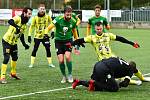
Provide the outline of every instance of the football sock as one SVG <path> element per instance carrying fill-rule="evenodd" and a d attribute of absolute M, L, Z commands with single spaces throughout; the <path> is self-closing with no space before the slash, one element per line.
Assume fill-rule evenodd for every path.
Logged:
<path fill-rule="evenodd" d="M 48 63 L 48 64 L 52 64 L 52 58 L 51 57 L 47 57 Z"/>
<path fill-rule="evenodd" d="M 16 74 L 16 61 L 11 60 L 11 74 Z"/>
<path fill-rule="evenodd" d="M 65 69 L 65 65 L 66 64 L 62 63 L 60 64 L 59 64 L 61 72 L 63 75 L 64 76 L 66 76 Z"/>
<path fill-rule="evenodd" d="M 5 78 L 6 74 L 7 65 L 6 64 L 2 64 L 1 67 L 1 79 Z"/>
<path fill-rule="evenodd" d="M 140 71 L 138 69 L 138 72 L 133 74 L 139 78 L 139 79 L 143 81 L 144 79 L 144 77 Z"/>
<path fill-rule="evenodd" d="M 66 63 L 68 70 L 68 74 L 71 75 L 72 73 L 72 62 L 70 61 L 71 62 L 66 62 Z"/>
<path fill-rule="evenodd" d="M 33 56 L 31 56 L 31 65 L 33 65 L 35 61 L 35 57 Z"/>

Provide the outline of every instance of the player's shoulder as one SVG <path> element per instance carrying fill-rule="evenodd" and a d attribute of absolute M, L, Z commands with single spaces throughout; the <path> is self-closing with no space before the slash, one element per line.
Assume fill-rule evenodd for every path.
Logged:
<path fill-rule="evenodd" d="M 91 20 L 92 20 L 96 18 L 97 17 L 93 16 L 88 19 Z"/>

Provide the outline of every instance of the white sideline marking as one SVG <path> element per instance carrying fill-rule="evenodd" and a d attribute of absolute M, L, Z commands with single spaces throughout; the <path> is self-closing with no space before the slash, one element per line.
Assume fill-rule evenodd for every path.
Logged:
<path fill-rule="evenodd" d="M 28 96 L 36 94 L 46 93 L 51 92 L 64 90 L 73 88 L 71 87 L 67 87 L 65 88 L 61 88 L 50 90 L 42 91 L 30 93 L 23 94 L 11 96 L 3 97 L 0 98 L 0 100 L 5 99 L 7 99 L 19 97 Z M 148 74 L 144 74 L 144 76 L 150 75 L 150 73 L 146 73 Z M 135 77 L 137 76 L 132 76 Z"/>

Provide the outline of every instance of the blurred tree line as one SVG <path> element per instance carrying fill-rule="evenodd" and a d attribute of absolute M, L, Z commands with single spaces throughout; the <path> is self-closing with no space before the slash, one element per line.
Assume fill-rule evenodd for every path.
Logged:
<path fill-rule="evenodd" d="M 6 8 L 22 8 L 26 6 L 32 7 L 33 8 L 37 8 L 39 4 L 40 3 L 42 2 L 46 4 L 46 8 L 49 9 L 62 9 L 64 5 L 64 1 L 69 1 L 71 2 L 66 3 L 72 6 L 74 10 L 75 9 L 94 9 L 94 7 L 96 4 L 100 4 L 104 10 L 105 9 L 107 8 L 107 2 L 106 2 L 107 0 L 4 0 L 0 0 L 0 7 L 1 9 Z M 131 2 L 132 0 L 110 0 L 110 9 L 114 10 L 117 9 L 130 9 L 131 5 Z M 133 4 L 133 8 L 143 7 L 148 6 L 150 7 L 150 0 L 133 0 Z M 80 8 L 79 5 L 79 3 L 80 4 Z M 54 2 L 54 1 L 55 1 L 55 5 Z M 78 2 L 80 1 L 80 3 Z"/>

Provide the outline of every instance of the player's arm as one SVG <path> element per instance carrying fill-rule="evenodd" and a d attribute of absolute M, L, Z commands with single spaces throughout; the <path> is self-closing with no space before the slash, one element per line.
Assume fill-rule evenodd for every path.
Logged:
<path fill-rule="evenodd" d="M 45 34 L 48 34 L 50 30 L 52 30 L 55 26 L 52 22 L 45 30 Z"/>
<path fill-rule="evenodd" d="M 125 76 L 125 79 L 121 82 L 119 84 L 120 87 L 127 87 L 128 86 L 131 79 L 130 76 Z"/>
<path fill-rule="evenodd" d="M 20 27 L 16 24 L 20 21 L 19 20 L 18 16 L 16 16 L 12 19 L 8 20 L 8 23 L 12 26 L 16 28 L 16 32 L 14 33 L 19 34 L 20 30 Z"/>
<path fill-rule="evenodd" d="M 75 40 L 78 39 L 78 36 L 76 28 L 73 28 L 72 31 L 73 35 Z"/>
<path fill-rule="evenodd" d="M 110 29 L 110 25 L 108 23 L 107 19 L 105 18 L 103 23 L 104 23 L 106 29 L 109 30 Z"/>
<path fill-rule="evenodd" d="M 81 22 L 80 18 L 78 16 L 80 15 L 76 15 L 77 21 L 76 26 L 78 26 Z"/>
<path fill-rule="evenodd" d="M 90 34 L 91 25 L 88 23 L 87 25 L 87 29 L 86 36 L 89 36 Z"/>
<path fill-rule="evenodd" d="M 135 43 L 126 39 L 126 38 L 120 36 L 116 36 L 116 39 L 114 40 L 119 41 L 123 43 L 129 44 L 136 48 L 140 47 L 138 43 Z"/>
<path fill-rule="evenodd" d="M 24 34 L 21 34 L 20 40 L 22 44 L 25 48 L 25 49 L 29 49 L 29 45 L 25 43 Z"/>
<path fill-rule="evenodd" d="M 28 38 L 28 42 L 31 43 L 32 39 L 31 40 L 31 35 L 34 29 L 36 23 L 35 22 L 36 18 L 35 20 L 35 17 L 33 17 L 31 23 L 30 27 L 29 28 Z"/>

